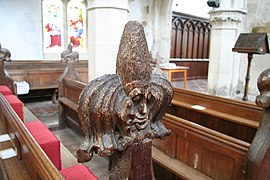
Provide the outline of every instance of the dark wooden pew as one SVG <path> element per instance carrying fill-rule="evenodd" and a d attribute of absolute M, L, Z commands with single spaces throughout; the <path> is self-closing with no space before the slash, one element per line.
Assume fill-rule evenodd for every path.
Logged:
<path fill-rule="evenodd" d="M 197 174 L 199 173 L 191 173 L 183 170 L 188 169 L 187 165 L 195 170 L 197 170 L 201 173 L 209 176 L 215 179 L 244 179 L 246 166 L 245 165 L 247 152 L 250 144 L 241 140 L 232 137 L 216 131 L 197 124 L 170 114 L 166 114 L 163 121 L 167 128 L 172 129 L 172 134 L 163 141 L 161 140 L 155 140 L 153 144 L 156 148 L 160 150 L 159 154 L 161 154 L 165 157 L 173 159 L 165 161 L 157 156 L 153 158 L 154 162 L 158 163 L 159 165 L 168 169 L 181 178 L 198 179 L 191 174 Z M 182 168 L 177 168 L 172 170 L 172 162 L 183 162 Z M 155 174 L 159 174 L 158 170 Z"/>
<path fill-rule="evenodd" d="M 85 83 L 67 78 L 63 78 L 62 82 L 59 85 L 58 89 L 59 89 L 58 99 L 59 105 L 58 103 L 59 111 L 59 122 L 66 125 L 76 131 L 80 133 L 82 133 L 79 120 L 77 107 L 78 103 L 79 96 L 82 90 L 86 85 Z"/>
<path fill-rule="evenodd" d="M 55 88 L 58 86 L 57 83 L 59 78 L 64 71 L 66 66 L 66 62 L 60 62 L 60 60 L 17 60 L 9 63 L 5 63 L 5 67 L 7 71 L 10 75 L 15 81 L 27 81 L 30 85 L 30 89 L 33 90 L 49 88 Z M 84 82 L 88 82 L 88 61 L 86 60 L 80 60 L 82 61 L 77 61 L 75 65 L 76 69 L 80 76 L 82 81 Z"/>
<path fill-rule="evenodd" d="M 175 94 L 171 106 L 163 119 L 165 125 L 172 130 L 172 134 L 164 140 L 153 140 L 153 161 L 168 170 L 170 173 L 161 170 L 156 166 L 157 171 L 155 171 L 156 177 L 170 177 L 173 179 L 175 175 L 185 179 L 207 179 L 211 178 L 234 179 L 243 179 L 245 176 L 247 153 L 255 133 L 259 125 L 260 118 L 262 114 L 262 108 L 258 108 L 255 104 L 249 103 L 203 94 L 181 89 L 175 89 Z M 71 128 L 81 133 L 79 119 L 77 113 L 77 101 L 80 93 L 86 84 L 81 82 L 72 80 L 68 78 L 64 78 L 62 84 L 63 94 L 59 94 L 60 114 L 63 123 L 67 124 Z M 205 107 L 205 110 L 198 110 L 191 107 L 196 104 Z M 241 134 L 241 129 L 244 132 Z"/>
<path fill-rule="evenodd" d="M 262 116 L 262 108 L 256 106 L 255 103 L 245 102 L 238 100 L 236 100 L 209 95 L 187 90 L 179 89 L 174 89 L 174 95 L 169 112 L 174 115 L 190 121 L 223 133 L 241 140 L 251 143 L 252 140 L 255 134 Z M 204 110 L 200 110 L 193 108 L 195 104 L 204 107 Z"/>
<path fill-rule="evenodd" d="M 153 145 L 171 158 L 176 159 L 186 164 L 215 179 L 244 179 L 246 175 L 247 157 L 248 150 L 256 132 L 262 115 L 262 108 L 257 107 L 254 103 L 249 103 L 200 93 L 181 89 L 174 89 L 174 97 L 167 114 L 163 119 L 165 125 L 172 130 L 172 135 L 164 140 L 154 140 Z M 164 167 L 170 166 L 170 162 L 163 162 L 161 165 L 160 160 L 153 160 Z M 193 105 L 199 105 L 203 110 L 195 109 Z M 164 172 L 168 177 L 171 173 Z"/>
<path fill-rule="evenodd" d="M 3 173 L 4 171 L 4 178 L 5 176 L 9 179 L 15 179 L 19 177 L 23 179 L 64 179 L 60 173 L 34 139 L 25 126 L 21 120 L 6 100 L 2 94 L 0 94 L 0 115 L 1 121 L 0 126 L 1 134 L 9 134 L 12 140 L 11 141 L 3 142 L 1 144 L 1 149 L 13 147 L 17 150 L 18 156 L 8 159 L 2 160 L 1 167 Z"/>
<path fill-rule="evenodd" d="M 24 102 L 42 99 L 51 99 L 58 87 L 58 80 L 63 73 L 66 67 L 66 63 L 59 60 L 17 60 L 9 63 L 4 63 L 5 67 L 11 78 L 15 81 L 25 81 L 29 83 L 30 89 L 29 94 L 19 96 L 21 100 L 26 101 Z M 76 70 L 80 76 L 83 82 L 88 82 L 88 60 L 82 60 L 75 63 Z"/>

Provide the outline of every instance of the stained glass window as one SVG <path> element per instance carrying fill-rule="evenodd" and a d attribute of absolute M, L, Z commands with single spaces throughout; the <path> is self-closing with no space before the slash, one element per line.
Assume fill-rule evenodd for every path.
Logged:
<path fill-rule="evenodd" d="M 79 49 L 83 49 L 85 48 L 86 28 L 86 7 L 82 2 L 82 0 L 72 0 L 68 2 L 67 7 L 67 15 L 68 35 L 68 43 L 71 43 L 74 49 L 75 48 Z"/>
<path fill-rule="evenodd" d="M 63 49 L 63 21 L 63 4 L 61 0 L 43 0 L 43 35 L 44 51 L 47 52 L 51 52 L 58 51 Z"/>

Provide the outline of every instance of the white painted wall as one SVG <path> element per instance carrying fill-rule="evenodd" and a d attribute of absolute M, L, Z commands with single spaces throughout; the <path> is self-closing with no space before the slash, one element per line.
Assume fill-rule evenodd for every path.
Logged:
<path fill-rule="evenodd" d="M 242 53 L 232 52 L 232 49 L 240 33 L 251 33 L 253 27 L 266 27 L 270 28 L 270 10 L 269 1 L 261 0 L 222 0 L 220 8 L 210 11 L 211 16 L 210 19 L 211 23 L 214 23 L 212 27 L 211 38 L 210 58 L 209 67 L 208 82 L 210 89 L 210 93 L 220 95 L 231 96 L 239 98 L 243 97 L 245 83 L 245 79 L 247 71 L 247 54 Z M 266 55 L 254 55 L 251 65 L 248 97 L 250 101 L 254 101 L 255 97 L 259 94 L 257 87 L 257 79 L 261 72 L 270 67 L 270 54 Z M 229 90 L 226 92 L 221 92 L 224 88 Z M 222 26 L 215 26 L 218 21 Z M 223 27 L 227 24 L 230 26 Z"/>
<path fill-rule="evenodd" d="M 129 20 L 136 20 L 140 22 L 144 25 L 146 37 L 148 44 L 149 50 L 152 51 L 154 57 L 158 57 L 162 60 L 169 60 L 170 44 L 171 14 L 172 2 L 174 0 L 137 0 L 121 1 L 111 0 L 101 1 L 89 1 L 88 4 L 89 8 L 94 7 L 97 2 L 109 7 L 111 2 L 116 8 L 119 4 L 128 2 L 127 9 L 129 9 L 127 16 L 117 14 L 121 11 L 121 7 L 117 12 L 117 8 L 113 11 L 99 10 L 89 15 L 89 22 L 93 23 L 91 27 L 88 23 L 88 40 L 94 39 L 101 34 L 106 34 L 113 35 L 108 37 L 103 36 L 103 39 L 107 38 L 107 40 L 98 40 L 96 45 L 92 42 L 88 42 L 88 47 L 93 49 L 90 50 L 89 59 L 95 58 L 102 59 L 107 59 L 94 62 L 90 62 L 93 64 L 110 61 L 109 58 L 105 58 L 104 48 L 109 47 L 110 50 L 114 51 L 118 50 L 119 38 L 119 34 L 121 35 L 123 29 L 122 25 L 117 24 L 117 22 L 126 22 Z M 0 42 L 2 46 L 11 50 L 13 59 L 33 60 L 40 59 L 60 59 L 60 54 L 44 54 L 47 56 L 43 56 L 42 45 L 42 29 L 41 0 L 14 0 L 6 1 L 0 0 L 0 17 L 3 25 L 0 29 Z M 101 69 L 105 72 L 110 73 L 112 72 L 105 67 Z M 102 51 L 99 56 L 95 53 Z M 99 26 L 97 31 L 95 30 L 95 26 Z M 115 47 L 111 45 L 115 43 Z M 115 58 L 114 54 L 111 58 Z M 114 35 L 116 32 L 118 35 Z M 99 67 L 98 71 L 101 71 Z M 96 69 L 92 71 L 97 71 Z"/>
<path fill-rule="evenodd" d="M 247 12 L 245 24 L 243 32 L 248 33 L 252 32 L 252 28 L 255 27 L 266 27 L 270 28 L 270 9 L 269 0 L 248 0 L 246 6 L 247 4 L 247 8 L 248 14 Z M 254 55 L 253 58 L 251 65 L 250 74 L 249 91 L 250 95 L 255 96 L 259 94 L 259 92 L 257 86 L 257 81 L 258 77 L 262 71 L 270 67 L 270 54 L 265 54 L 267 55 Z M 248 55 L 244 54 L 241 56 L 241 60 L 240 65 L 241 63 L 239 82 L 239 89 L 243 89 L 243 85 L 244 87 L 247 65 L 247 56 Z"/>
<path fill-rule="evenodd" d="M 10 50 L 12 55 L 11 58 L 14 60 L 18 59 L 22 60 L 42 59 L 42 41 L 41 8 L 41 1 L 39 0 L 0 0 L 0 18 L 1 22 L 0 31 L 0 42 L 3 48 L 6 48 Z"/>
<path fill-rule="evenodd" d="M 208 12 L 213 9 L 207 5 L 207 0 L 174 0 L 173 3 L 172 10 L 174 11 L 192 15 L 201 17 L 205 18 L 209 18 L 210 17 L 208 13 Z"/>

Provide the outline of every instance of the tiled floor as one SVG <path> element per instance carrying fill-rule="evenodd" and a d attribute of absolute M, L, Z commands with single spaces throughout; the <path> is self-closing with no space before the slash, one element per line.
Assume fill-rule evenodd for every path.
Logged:
<path fill-rule="evenodd" d="M 44 102 L 39 102 L 25 103 L 25 106 L 40 120 L 48 127 L 54 127 L 54 125 L 58 124 L 58 105 L 53 103 L 51 102 L 53 101 L 42 101 Z M 82 143 L 83 141 L 83 137 L 70 129 L 68 128 L 60 129 L 56 129 L 52 131 L 58 138 L 65 147 L 76 157 L 76 152 Z M 108 158 L 104 157 L 99 157 L 98 155 L 94 155 L 91 161 L 89 162 L 84 163 L 98 178 L 100 180 L 105 180 L 109 179 L 108 162 Z"/>
<path fill-rule="evenodd" d="M 48 126 L 49 126 L 53 125 L 58 124 L 58 105 L 53 103 L 51 102 L 53 101 L 45 101 L 41 102 L 37 102 L 25 103 L 25 106 L 40 120 L 45 124 Z"/>

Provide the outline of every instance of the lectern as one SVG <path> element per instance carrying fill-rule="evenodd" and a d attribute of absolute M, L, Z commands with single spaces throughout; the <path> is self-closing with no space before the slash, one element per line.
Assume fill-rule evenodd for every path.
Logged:
<path fill-rule="evenodd" d="M 264 54 L 269 53 L 269 47 L 267 35 L 266 33 L 241 33 L 238 38 L 235 44 L 234 48 L 232 48 L 233 53 L 234 52 L 243 53 L 247 53 L 248 55 L 248 63 L 246 76 L 245 81 L 245 85 L 244 94 L 242 99 L 243 101 L 247 101 L 248 99 L 247 95 L 248 91 L 248 86 L 250 78 L 250 70 L 251 62 L 253 58 L 253 54 Z"/>

